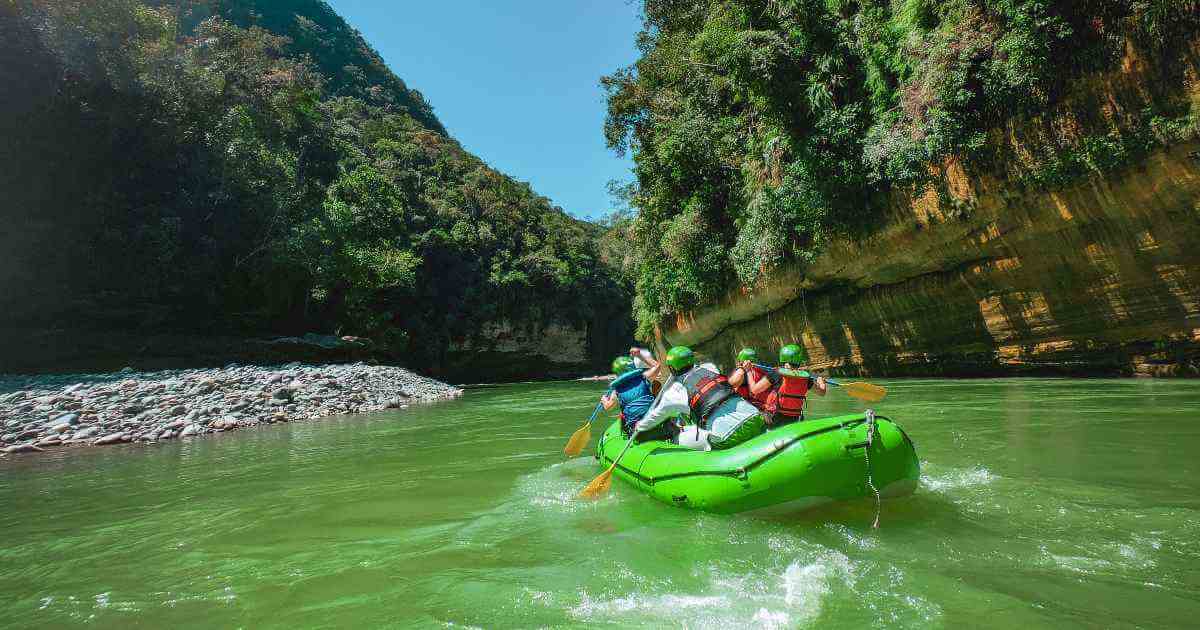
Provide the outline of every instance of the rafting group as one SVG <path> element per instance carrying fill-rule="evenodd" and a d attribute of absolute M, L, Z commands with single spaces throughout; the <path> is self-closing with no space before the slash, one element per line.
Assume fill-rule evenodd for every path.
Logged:
<path fill-rule="evenodd" d="M 592 416 L 570 439 L 563 451 L 569 458 L 579 455 L 590 440 L 590 424 L 602 408 L 620 410 L 620 418 L 607 428 L 595 447 L 596 460 L 607 469 L 579 492 L 581 499 L 597 499 L 606 494 L 614 475 L 661 501 L 677 506 L 723 513 L 804 509 L 829 501 L 872 496 L 876 499 L 876 525 L 882 498 L 911 494 L 919 476 L 919 465 L 912 442 L 897 424 L 871 409 L 816 419 L 804 418 L 809 395 L 825 395 L 831 385 L 863 403 L 877 403 L 887 395 L 884 387 L 864 382 L 842 382 L 814 375 L 804 369 L 808 361 L 802 346 L 791 344 L 781 347 L 778 366 L 761 365 L 753 348 L 739 351 L 734 369 L 726 375 L 711 362 L 699 361 L 689 347 L 673 346 L 661 362 L 643 348 L 633 348 L 613 361 L 614 382 L 596 406 Z M 655 389 L 665 369 L 667 378 L 660 391 Z"/>
<path fill-rule="evenodd" d="M 685 346 L 672 347 L 660 364 L 646 348 L 631 348 L 628 356 L 619 356 L 611 364 L 616 378 L 600 402 L 607 411 L 619 407 L 622 431 L 636 441 L 665 440 L 700 451 L 730 449 L 773 428 L 803 420 L 807 396 L 812 392 L 824 396 L 827 390 L 827 380 L 802 370 L 808 359 L 802 346 L 790 344 L 780 348 L 778 368 L 759 364 L 756 349 L 744 348 L 737 354 L 735 368 L 726 376 L 711 362 L 698 362 L 692 350 Z M 671 377 L 663 391 L 656 393 L 655 388 L 664 364 Z"/>

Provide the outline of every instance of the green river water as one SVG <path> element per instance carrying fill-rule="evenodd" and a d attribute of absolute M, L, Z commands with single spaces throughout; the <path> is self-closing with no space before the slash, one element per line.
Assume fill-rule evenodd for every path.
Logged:
<path fill-rule="evenodd" d="M 1200 613 L 1200 381 L 1073 380 L 882 380 L 892 393 L 878 408 L 907 428 L 922 460 L 922 482 L 913 497 L 884 502 L 880 530 L 869 529 L 874 506 L 866 501 L 769 519 L 707 515 L 664 506 L 615 480 L 611 496 L 594 504 L 574 501 L 574 493 L 599 471 L 591 456 L 564 462 L 560 448 L 589 412 L 604 385 L 592 383 L 523 384 L 470 389 L 461 400 L 388 413 L 278 426 L 153 447 L 121 446 L 0 459 L 0 626 L 136 628 L 525 627 L 636 626 L 706 628 L 765 627 L 991 627 L 1198 627 Z M 855 402 L 833 393 L 813 406 L 813 416 L 855 410 Z"/>

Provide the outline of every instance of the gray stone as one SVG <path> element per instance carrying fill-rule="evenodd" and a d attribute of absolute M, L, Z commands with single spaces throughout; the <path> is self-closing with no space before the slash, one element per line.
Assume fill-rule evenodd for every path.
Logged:
<path fill-rule="evenodd" d="M 50 436 L 52 437 L 47 437 L 37 442 L 37 446 L 41 447 L 60 446 L 63 442 L 61 439 L 55 436 Z"/>
<path fill-rule="evenodd" d="M 100 429 L 96 427 L 89 427 L 76 432 L 71 437 L 72 440 L 82 440 L 90 438 L 99 433 Z"/>
<path fill-rule="evenodd" d="M 56 417 L 51 421 L 50 425 L 56 425 L 64 423 L 72 426 L 79 424 L 80 418 L 80 413 L 66 413 L 68 414 L 63 414 Z"/>
<path fill-rule="evenodd" d="M 127 440 L 127 434 L 123 432 L 118 432 L 116 433 L 110 434 L 103 437 L 99 438 L 92 443 L 95 445 L 105 445 L 117 443 Z"/>
<path fill-rule="evenodd" d="M 195 424 L 189 424 L 180 432 L 180 437 L 188 437 L 196 435 L 200 432 L 200 427 Z"/>
<path fill-rule="evenodd" d="M 24 443 L 7 447 L 2 451 L 9 454 L 35 452 L 45 452 L 40 448 L 31 443 Z"/>
<path fill-rule="evenodd" d="M 72 425 L 64 422 L 59 424 L 47 427 L 46 429 L 49 433 L 56 434 L 60 434 L 65 432 L 69 430 Z"/>

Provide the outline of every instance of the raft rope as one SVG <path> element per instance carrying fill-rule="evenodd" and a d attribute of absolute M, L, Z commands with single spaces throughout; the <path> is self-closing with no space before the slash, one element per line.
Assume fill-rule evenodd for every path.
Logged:
<path fill-rule="evenodd" d="M 879 522 L 881 513 L 881 495 L 873 482 L 869 451 L 872 445 L 875 431 L 875 412 L 871 409 L 867 409 L 865 413 L 867 432 L 867 439 L 864 454 L 866 461 L 866 471 L 867 473 L 866 482 L 868 486 L 874 494 L 875 498 L 875 514 L 872 528 L 876 530 L 879 526 Z"/>

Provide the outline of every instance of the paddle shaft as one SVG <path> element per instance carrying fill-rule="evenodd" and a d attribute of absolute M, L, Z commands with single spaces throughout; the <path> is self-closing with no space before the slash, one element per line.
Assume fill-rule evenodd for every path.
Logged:
<path fill-rule="evenodd" d="M 755 363 L 751 365 L 753 365 L 761 370 L 766 371 L 777 371 L 775 368 L 768 366 Z M 822 377 L 828 384 L 841 387 L 842 384 L 830 377 Z M 811 376 L 816 377 L 816 375 L 810 375 Z"/>
<path fill-rule="evenodd" d="M 633 433 L 628 440 L 626 445 L 614 460 L 607 472 L 609 475 L 614 471 L 620 461 L 632 445 L 634 444 L 637 433 Z"/>
<path fill-rule="evenodd" d="M 599 402 L 596 406 L 589 419 L 585 424 L 590 424 L 593 422 L 603 406 L 603 402 Z M 607 396 L 607 393 L 604 395 Z"/>

